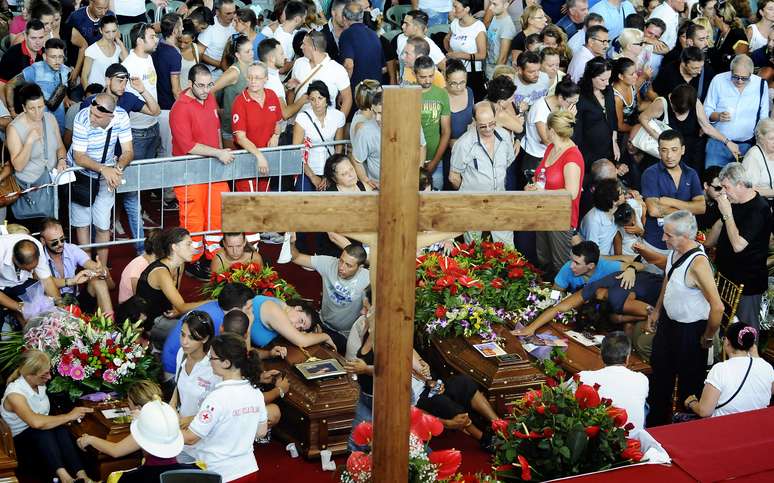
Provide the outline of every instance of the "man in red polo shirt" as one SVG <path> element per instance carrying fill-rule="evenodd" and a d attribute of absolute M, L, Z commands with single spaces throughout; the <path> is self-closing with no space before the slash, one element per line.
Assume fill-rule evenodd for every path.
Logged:
<path fill-rule="evenodd" d="M 10 46 L 0 60 L 0 83 L 4 86 L 27 67 L 39 60 L 43 60 L 41 55 L 43 47 L 47 38 L 44 24 L 40 20 L 32 19 L 26 24 L 24 40 L 21 43 Z M 8 108 L 13 110 L 13 105 Z"/>
<path fill-rule="evenodd" d="M 281 129 L 279 122 L 283 119 L 281 105 L 276 94 L 269 89 L 264 89 L 265 85 L 268 80 L 268 70 L 265 64 L 257 63 L 250 66 L 247 73 L 247 88 L 235 98 L 232 109 L 232 130 L 238 146 L 248 151 L 256 157 L 259 174 L 265 176 L 269 171 L 268 161 L 258 149 L 270 146 L 277 146 Z M 268 178 L 241 180 L 236 183 L 236 190 L 249 192 L 254 191 L 268 191 Z"/>
<path fill-rule="evenodd" d="M 222 163 L 229 164 L 235 158 L 230 150 L 221 148 L 220 120 L 217 113 L 218 107 L 214 98 L 210 93 L 213 85 L 211 73 L 206 65 L 199 63 L 191 68 L 188 75 L 191 86 L 182 93 L 172 107 L 170 114 L 170 122 L 172 137 L 172 156 L 197 155 L 218 158 Z M 221 229 L 221 193 L 229 191 L 227 182 L 214 182 L 209 184 L 203 184 L 180 186 L 174 188 L 180 207 L 180 225 L 193 233 Z M 192 237 L 195 252 L 194 259 L 195 263 L 185 269 L 188 274 L 202 280 L 208 280 L 210 275 L 209 262 L 218 248 L 222 233 L 204 236 L 204 244 L 201 235 Z M 204 252 L 205 262 L 200 258 Z"/>

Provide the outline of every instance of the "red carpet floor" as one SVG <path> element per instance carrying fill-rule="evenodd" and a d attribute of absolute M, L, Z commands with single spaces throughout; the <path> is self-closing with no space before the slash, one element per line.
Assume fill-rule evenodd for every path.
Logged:
<path fill-rule="evenodd" d="M 261 481 L 287 481 L 291 483 L 300 482 L 329 482 L 335 480 L 335 472 L 323 471 L 319 460 L 308 461 L 301 458 L 293 459 L 285 449 L 285 444 L 276 440 L 267 444 L 257 445 L 255 453 L 260 469 Z M 279 265 L 273 264 L 279 253 L 280 245 L 261 244 L 261 255 L 276 268 L 280 275 L 294 285 L 302 296 L 313 300 L 318 304 L 321 295 L 320 278 L 317 273 L 304 270 L 292 263 Z M 460 470 L 466 473 L 472 473 L 488 470 L 490 462 L 490 456 L 480 449 L 476 441 L 460 433 L 445 433 L 431 441 L 431 447 L 436 450 L 454 448 L 464 451 Z M 113 276 L 117 283 L 124 267 L 134 256 L 133 246 L 123 245 L 110 251 L 110 265 Z M 196 300 L 199 296 L 200 282 L 185 276 L 182 282 L 182 294 L 186 300 Z M 165 221 L 167 226 L 176 221 L 176 212 L 165 212 Z M 346 462 L 346 456 L 335 457 L 336 465 L 343 466 Z M 118 294 L 114 293 L 114 302 Z"/>

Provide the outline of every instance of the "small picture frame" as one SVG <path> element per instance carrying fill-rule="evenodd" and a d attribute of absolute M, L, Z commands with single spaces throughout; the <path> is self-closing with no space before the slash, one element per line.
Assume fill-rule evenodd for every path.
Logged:
<path fill-rule="evenodd" d="M 327 359 L 301 363 L 296 364 L 295 366 L 304 377 L 307 380 L 311 380 L 347 374 L 346 372 L 338 360 L 331 358 L 332 359 Z"/>

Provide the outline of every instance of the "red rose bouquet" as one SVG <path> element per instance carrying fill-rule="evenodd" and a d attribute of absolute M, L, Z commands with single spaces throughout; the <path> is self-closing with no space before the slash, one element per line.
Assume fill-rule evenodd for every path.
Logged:
<path fill-rule="evenodd" d="M 245 264 L 241 263 L 235 263 L 227 270 L 219 274 L 213 273 L 209 281 L 202 288 L 202 292 L 205 296 L 216 299 L 227 282 L 243 283 L 259 295 L 279 298 L 284 301 L 299 297 L 296 289 L 290 284 L 279 276 L 273 268 L 256 263 Z"/>
<path fill-rule="evenodd" d="M 575 389 L 560 385 L 529 392 L 519 401 L 510 418 L 494 421 L 491 426 L 496 435 L 495 475 L 499 480 L 522 481 L 540 481 L 603 470 L 640 461 L 643 456 L 639 440 L 628 438 L 629 431 L 633 428 L 624 409 L 612 406 L 611 401 L 600 396 L 597 388 L 580 383 L 576 375 Z"/>
<path fill-rule="evenodd" d="M 461 463 L 461 452 L 455 449 L 450 450 L 434 451 L 428 455 L 428 443 L 431 438 L 442 433 L 443 425 L 439 419 L 412 406 L 411 411 L 411 423 L 409 453 L 409 483 L 426 483 L 449 480 L 454 476 Z M 341 483 L 372 483 L 372 462 L 370 453 L 359 451 L 355 451 L 350 454 L 346 464 L 346 469 L 342 471 L 340 479 Z M 359 446 L 371 446 L 373 433 L 373 428 L 371 422 L 362 422 L 354 429 L 352 436 L 355 443 Z"/>

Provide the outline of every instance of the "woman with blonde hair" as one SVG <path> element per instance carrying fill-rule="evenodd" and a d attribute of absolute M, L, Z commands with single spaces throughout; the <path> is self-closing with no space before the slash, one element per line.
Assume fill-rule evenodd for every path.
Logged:
<path fill-rule="evenodd" d="M 106 454 L 113 458 L 120 458 L 140 450 L 140 447 L 130 433 L 119 442 L 113 442 L 85 433 L 77 441 L 78 447 L 85 451 L 90 445 L 99 452 Z M 127 403 L 133 417 L 136 417 L 142 407 L 149 402 L 162 399 L 162 393 L 160 387 L 155 382 L 148 380 L 139 380 L 131 385 L 127 390 Z"/>
<path fill-rule="evenodd" d="M 766 117 L 761 119 L 755 129 L 756 145 L 748 150 L 742 162 L 747 171 L 752 187 L 759 191 L 763 190 L 769 193 L 769 195 L 774 194 L 774 119 Z"/>
<path fill-rule="evenodd" d="M 644 95 L 646 91 L 653 72 L 650 62 L 652 55 L 652 49 L 645 45 L 644 40 L 644 34 L 641 30 L 632 28 L 624 28 L 618 38 L 621 51 L 615 58 L 627 57 L 635 63 L 638 78 L 636 84 L 636 90 Z"/>
<path fill-rule="evenodd" d="M 715 74 L 729 71 L 731 60 L 738 54 L 746 54 L 749 50 L 749 43 L 740 19 L 737 15 L 737 11 L 731 3 L 727 2 L 720 6 L 716 7 L 716 15 L 713 20 L 715 26 L 719 32 L 715 49 L 710 54 L 710 58 Z"/>
<path fill-rule="evenodd" d="M 379 81 L 371 79 L 364 79 L 355 86 L 354 98 L 354 102 L 358 110 L 354 114 L 350 125 L 349 138 L 353 139 L 360 125 L 364 121 L 374 119 L 372 108 L 375 95 L 383 90 L 382 86 Z"/>
<path fill-rule="evenodd" d="M 540 34 L 547 25 L 549 21 L 548 17 L 539 5 L 530 5 L 525 8 L 520 20 L 522 28 L 521 32 L 517 33 L 512 42 L 512 47 L 511 54 L 512 64 L 516 64 L 519 55 L 526 50 L 526 37 L 533 34 Z"/>
<path fill-rule="evenodd" d="M 76 481 L 70 472 L 74 472 L 76 477 L 90 482 L 76 448 L 65 425 L 82 419 L 85 414 L 93 412 L 92 408 L 76 407 L 67 413 L 54 416 L 49 416 L 50 404 L 46 391 L 46 384 L 51 378 L 51 360 L 46 353 L 35 349 L 22 352 L 18 366 L 9 377 L 0 408 L 0 415 L 10 428 L 19 459 L 46 468 L 45 477 L 49 481 L 56 476 L 62 483 L 69 483 Z"/>
<path fill-rule="evenodd" d="M 566 110 L 558 110 L 549 114 L 546 123 L 549 143 L 542 160 L 536 169 L 534 183 L 525 187 L 526 191 L 547 190 L 566 190 L 571 194 L 572 206 L 570 230 L 547 232 L 538 232 L 536 239 L 538 262 L 554 274 L 570 257 L 571 241 L 578 228 L 580 195 L 584 171 L 584 160 L 580 151 L 572 139 L 576 121 L 575 114 Z"/>

